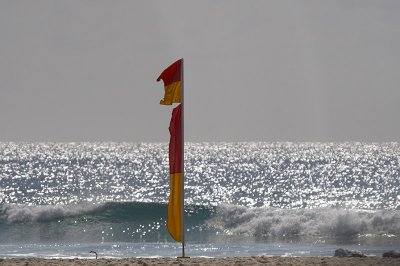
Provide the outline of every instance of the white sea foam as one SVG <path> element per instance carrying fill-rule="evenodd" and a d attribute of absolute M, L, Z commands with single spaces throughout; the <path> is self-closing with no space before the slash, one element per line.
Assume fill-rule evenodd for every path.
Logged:
<path fill-rule="evenodd" d="M 363 235 L 371 234 L 378 235 L 395 235 L 400 236 L 400 210 L 377 210 L 373 211 L 359 210 L 350 210 L 331 208 L 303 209 L 254 208 L 227 204 L 223 204 L 218 206 L 214 217 L 209 221 L 209 225 L 223 230 L 227 233 L 238 235 L 243 235 L 259 237 L 272 237 L 317 236 L 340 236 Z"/>
<path fill-rule="evenodd" d="M 76 216 L 92 212 L 97 209 L 103 206 L 102 204 L 82 204 L 60 205 L 50 205 L 34 206 L 20 205 L 10 204 L 6 204 L 2 206 L 2 212 L 8 222 L 14 223 L 19 222 L 37 222 L 50 221 L 63 218 Z"/>

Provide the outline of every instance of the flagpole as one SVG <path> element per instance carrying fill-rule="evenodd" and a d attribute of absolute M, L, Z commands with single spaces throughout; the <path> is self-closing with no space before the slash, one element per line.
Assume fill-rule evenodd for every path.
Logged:
<path fill-rule="evenodd" d="M 181 87 L 182 107 L 182 121 L 181 119 L 182 126 L 181 124 L 182 132 L 182 209 L 181 217 L 182 221 L 182 258 L 185 258 L 185 234 L 184 213 L 184 181 L 185 177 L 184 164 L 184 117 L 184 60 L 182 57 L 181 66 Z"/>
<path fill-rule="evenodd" d="M 174 240 L 182 243 L 182 257 L 178 258 L 189 258 L 185 256 L 185 236 L 184 213 L 184 180 L 185 176 L 184 169 L 184 73 L 183 58 L 181 58 L 163 71 L 157 79 L 157 81 L 163 80 L 165 93 L 164 98 L 159 103 L 163 105 L 170 105 L 174 103 L 181 103 L 173 109 L 169 130 L 171 135 L 170 138 L 169 150 L 170 170 L 170 196 L 168 206 L 167 229 Z M 176 149 L 180 146 L 181 151 Z M 180 127 L 181 132 L 177 131 Z M 180 92 L 176 91 L 180 88 Z"/>

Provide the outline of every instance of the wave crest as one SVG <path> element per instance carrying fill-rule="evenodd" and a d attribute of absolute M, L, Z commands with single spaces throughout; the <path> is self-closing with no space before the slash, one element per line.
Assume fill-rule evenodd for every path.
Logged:
<path fill-rule="evenodd" d="M 71 217 L 93 212 L 97 209 L 103 206 L 102 204 L 85 204 L 63 205 L 44 205 L 34 206 L 22 205 L 6 204 L 2 206 L 1 211 L 2 215 L 7 221 L 11 223 L 26 222 L 42 222 L 55 220 L 60 219 L 67 217 Z"/>

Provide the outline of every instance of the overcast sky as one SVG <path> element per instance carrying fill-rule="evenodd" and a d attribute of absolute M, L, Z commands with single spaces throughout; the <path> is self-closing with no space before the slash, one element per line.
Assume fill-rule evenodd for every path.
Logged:
<path fill-rule="evenodd" d="M 400 1 L 345 0 L 341 1 L 231 1 L 130 1 L 67 0 L 51 1 L 12 1 L 0 0 L 0 141 L 93 141 L 166 142 L 169 138 L 168 127 L 172 109 L 158 104 L 163 95 L 163 85 L 155 80 L 169 64 L 180 58 L 185 59 L 185 134 L 188 141 L 400 141 Z"/>

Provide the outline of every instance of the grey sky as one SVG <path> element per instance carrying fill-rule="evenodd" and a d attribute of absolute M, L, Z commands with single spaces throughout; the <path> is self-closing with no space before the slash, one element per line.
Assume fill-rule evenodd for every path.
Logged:
<path fill-rule="evenodd" d="M 345 0 L 341 1 L 135 1 L 10 1 L 0 0 L 0 141 L 168 141 L 168 126 L 172 109 L 158 104 L 163 95 L 163 85 L 155 81 L 164 68 L 179 58 L 185 58 L 185 128 L 187 141 L 400 141 L 400 1 Z"/>

